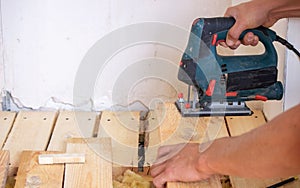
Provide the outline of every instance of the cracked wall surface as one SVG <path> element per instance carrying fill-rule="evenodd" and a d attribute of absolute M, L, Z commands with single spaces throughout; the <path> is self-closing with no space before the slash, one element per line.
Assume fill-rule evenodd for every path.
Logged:
<path fill-rule="evenodd" d="M 193 20 L 198 17 L 204 17 L 223 16 L 227 7 L 242 2 L 241 0 L 192 0 L 188 1 L 176 0 L 132 0 L 128 1 L 116 0 L 92 0 L 88 2 L 81 0 L 67 0 L 63 1 L 55 0 L 31 0 L 26 2 L 15 0 L 2 0 L 1 5 L 3 42 L 1 46 L 3 53 L 0 59 L 0 88 L 10 92 L 23 106 L 35 109 L 46 108 L 81 108 L 87 110 L 100 110 L 118 104 L 125 106 L 137 101 L 146 106 L 150 106 L 153 101 L 171 101 L 175 99 L 179 91 L 186 92 L 186 86 L 177 80 L 177 67 L 182 53 L 179 48 L 185 48 L 189 34 L 181 35 L 183 43 L 176 49 L 165 44 L 153 43 L 145 43 L 126 46 L 116 53 L 105 62 L 98 63 L 106 63 L 105 70 L 95 77 L 95 85 L 91 86 L 93 94 L 91 98 L 85 98 L 74 107 L 74 85 L 76 77 L 83 60 L 91 49 L 102 39 L 121 28 L 132 24 L 152 22 L 166 23 L 180 28 L 189 32 Z M 271 102 L 265 105 L 266 112 L 271 117 L 282 111 L 282 102 Z M 279 46 L 275 46 L 279 50 L 280 64 L 279 80 L 284 80 L 285 49 Z M 287 20 L 283 20 L 273 27 L 281 36 L 286 37 Z M 156 35 L 172 35 L 172 32 L 160 31 Z M 103 53 L 110 48 L 109 42 L 103 49 Z M 121 41 L 127 36 L 123 37 L 114 41 Z M 86 77 L 92 76 L 87 72 Z M 141 77 L 133 77 L 139 74 Z"/>

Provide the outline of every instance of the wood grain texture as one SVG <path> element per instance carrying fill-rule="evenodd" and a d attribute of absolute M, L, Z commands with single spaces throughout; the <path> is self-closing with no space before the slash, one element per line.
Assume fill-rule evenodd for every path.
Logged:
<path fill-rule="evenodd" d="M 9 151 L 0 151 L 0 188 L 4 188 L 5 186 L 8 172 L 9 160 Z"/>
<path fill-rule="evenodd" d="M 8 134 L 11 129 L 15 119 L 16 113 L 14 112 L 0 111 L 0 150 L 3 147 L 4 143 L 8 136 Z"/>
<path fill-rule="evenodd" d="M 88 112 L 66 111 L 61 111 L 58 116 L 50 143 L 47 149 L 49 151 L 60 151 L 65 152 L 66 150 L 66 142 L 68 138 L 77 137 L 92 137 L 95 124 L 96 123 L 98 118 L 99 118 L 97 113 L 95 112 Z"/>
<path fill-rule="evenodd" d="M 226 117 L 227 124 L 230 132 L 231 136 L 237 136 L 252 130 L 266 123 L 265 117 L 261 111 L 254 110 L 253 112 L 254 112 L 252 116 L 238 116 Z M 233 176 L 229 176 L 233 187 L 236 188 L 251 187 L 264 188 L 277 182 L 281 181 L 281 178 L 267 179 L 252 179 L 242 178 Z"/>
<path fill-rule="evenodd" d="M 254 110 L 252 115 L 250 116 L 230 116 L 226 117 L 227 125 L 230 131 L 231 136 L 235 136 L 240 135 L 260 126 L 266 123 L 266 121 L 262 112 L 263 111 Z"/>
<path fill-rule="evenodd" d="M 16 169 L 19 165 L 20 155 L 23 150 L 45 150 L 49 141 L 50 136 L 53 128 L 54 123 L 56 119 L 56 112 L 48 112 L 20 111 L 17 116 L 10 134 L 3 148 L 10 151 L 10 159 L 11 163 L 10 167 L 9 174 L 10 175 L 16 174 Z"/>
<path fill-rule="evenodd" d="M 149 134 L 149 141 L 148 146 L 146 152 L 146 159 L 147 163 L 152 164 L 156 158 L 156 154 L 159 147 L 165 145 L 184 143 L 190 142 L 203 143 L 209 142 L 221 137 L 227 137 L 228 134 L 225 122 L 223 117 L 204 117 L 200 118 L 196 117 L 182 117 L 173 103 L 166 103 L 165 104 L 161 104 L 155 109 L 150 112 L 148 118 L 149 125 L 147 131 Z"/>
<path fill-rule="evenodd" d="M 174 182 L 168 182 L 167 184 L 167 188 L 222 188 L 222 186 L 220 182 L 220 178 L 217 176 L 215 176 L 211 178 L 210 179 L 199 182 L 190 183 Z"/>
<path fill-rule="evenodd" d="M 131 112 L 127 111 L 127 112 L 122 111 L 118 112 L 104 111 L 101 116 L 100 125 L 98 135 L 98 137 L 107 137 L 111 138 L 112 142 L 112 155 L 114 164 L 116 164 L 124 167 L 128 167 L 137 166 L 138 160 L 138 149 L 139 127 L 139 112 Z"/>
<path fill-rule="evenodd" d="M 146 150 L 146 164 L 150 165 L 155 161 L 157 152 L 159 146 L 174 144 L 194 142 L 192 143 L 204 143 L 212 141 L 217 138 L 224 137 L 228 136 L 228 134 L 224 118 L 220 117 L 205 117 L 201 118 L 195 117 L 182 117 L 173 103 L 166 103 L 164 104 L 159 104 L 154 110 L 150 112 L 148 119 L 149 123 L 148 129 L 149 135 L 149 142 L 148 146 Z M 168 182 L 167 186 L 168 188 L 187 187 L 221 187 L 220 179 L 219 176 L 215 176 L 206 181 L 196 182 L 192 183 L 174 182 Z"/>
<path fill-rule="evenodd" d="M 37 187 L 41 188 L 58 187 L 62 187 L 64 171 L 64 165 L 62 164 L 44 165 L 39 165 L 38 162 L 38 156 L 41 154 L 53 154 L 58 152 L 40 151 L 23 151 L 21 155 L 20 163 L 17 175 L 16 180 L 15 188 L 19 188 L 30 187 L 34 188 Z"/>
<path fill-rule="evenodd" d="M 61 153 L 59 154 L 42 154 L 38 156 L 38 163 L 41 164 L 55 164 L 72 163 L 84 163 L 85 161 L 85 154 L 83 153 Z"/>
<path fill-rule="evenodd" d="M 83 164 L 66 164 L 64 188 L 80 188 L 84 187 L 95 188 L 107 188 L 112 187 L 112 171 L 111 154 L 112 156 L 111 139 L 109 138 L 92 138 L 88 139 L 74 138 L 69 138 L 67 146 L 67 152 L 74 153 L 85 153 L 86 157 L 86 162 Z"/>

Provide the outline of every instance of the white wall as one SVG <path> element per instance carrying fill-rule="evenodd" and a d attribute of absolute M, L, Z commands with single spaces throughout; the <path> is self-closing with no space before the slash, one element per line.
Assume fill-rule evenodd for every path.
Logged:
<path fill-rule="evenodd" d="M 300 76 L 299 71 L 300 73 L 300 58 L 296 56 L 293 52 L 289 51 L 287 52 L 286 69 L 286 87 L 285 100 L 285 104 L 284 106 L 285 110 L 290 108 L 294 106 L 295 105 L 300 103 L 300 83 L 299 85 Z M 289 42 L 293 44 L 296 49 L 300 50 L 300 37 L 298 33 L 299 32 L 300 24 L 300 19 L 298 18 L 294 18 L 289 20 L 288 29 L 288 38 Z"/>
<path fill-rule="evenodd" d="M 73 88 L 75 76 L 81 61 L 90 48 L 100 39 L 112 31 L 127 25 L 135 23 L 154 21 L 167 23 L 179 26 L 188 31 L 193 20 L 198 17 L 222 16 L 227 8 L 231 4 L 230 0 L 223 1 L 213 0 L 192 0 L 188 1 L 176 0 L 132 0 L 128 1 L 116 0 L 92 0 L 88 1 L 82 0 L 46 0 L 42 1 L 38 0 L 20 1 L 22 0 L 1 0 L 3 22 L 5 79 L 4 88 L 12 92 L 13 96 L 19 99 L 24 105 L 36 108 L 41 106 L 45 106 L 50 97 L 54 97 L 66 103 L 73 103 Z M 132 64 L 131 61 L 145 57 L 153 56 L 154 52 L 177 64 L 180 59 L 180 53 L 172 51 L 164 55 L 163 51 L 168 51 L 168 49 L 163 50 L 163 46 L 153 45 L 145 45 L 139 49 L 131 49 L 131 54 L 124 52 L 121 57 L 115 57 L 123 60 L 117 68 Z M 105 97 L 111 98 L 111 87 L 115 84 L 111 82 L 116 79 L 121 70 L 109 70 L 110 74 L 103 80 L 108 87 L 99 89 L 108 91 L 94 97 L 96 100 Z M 156 95 L 165 95 L 165 97 L 174 97 L 174 92 L 166 94 L 162 88 L 161 93 L 156 93 Z M 171 75 L 176 78 L 177 72 L 170 72 Z M 160 65 L 156 65 L 158 70 Z M 101 101 L 97 104 L 102 104 Z"/>
<path fill-rule="evenodd" d="M 25 1 L 19 0 L 1 0 L 3 46 L 3 57 L 0 57 L 0 87 L 12 92 L 13 96 L 17 98 L 26 106 L 37 108 L 44 106 L 58 106 L 49 99 L 53 97 L 64 103 L 73 104 L 73 91 L 75 78 L 82 61 L 101 39 L 111 36 L 112 31 L 119 31 L 123 28 L 132 24 L 150 22 L 166 23 L 175 26 L 184 31 L 189 31 L 192 21 L 198 17 L 222 16 L 227 7 L 242 2 L 242 0 L 191 0 L 187 1 L 177 0 L 91 0 L 87 1 L 81 0 L 29 0 Z M 185 85 L 177 81 L 177 66 L 182 53 L 179 49 L 184 49 L 188 36 L 181 33 L 177 49 L 157 43 L 145 43 L 128 46 L 117 52 L 108 61 L 103 72 L 99 73 L 93 87 L 93 104 L 96 109 L 110 105 L 116 101 L 124 105 L 135 100 L 140 100 L 148 106 L 155 100 L 175 100 L 178 90 L 185 90 Z M 286 87 L 287 92 L 285 100 L 287 108 L 300 98 L 295 94 L 296 80 L 288 76 Z M 268 102 L 265 106 L 266 115 L 271 118 L 282 111 L 282 101 L 277 102 Z M 279 45 L 275 45 L 279 51 L 279 79 L 284 80 L 283 72 L 285 56 L 285 49 Z M 289 22 L 289 40 L 299 41 L 299 37 L 292 30 L 299 27 L 299 20 Z M 283 20 L 273 27 L 279 34 L 285 37 L 287 21 Z M 125 79 L 133 72 L 140 72 L 144 76 L 137 77 L 137 81 L 132 80 L 126 85 Z M 296 70 L 293 64 L 298 63 L 289 52 L 287 61 L 294 61 L 287 68 L 287 72 Z M 171 35 L 168 30 L 164 31 L 158 29 L 157 36 Z M 121 86 L 118 90 L 114 87 Z M 113 45 L 107 44 L 107 48 Z M 88 71 L 86 77 L 90 76 Z"/>

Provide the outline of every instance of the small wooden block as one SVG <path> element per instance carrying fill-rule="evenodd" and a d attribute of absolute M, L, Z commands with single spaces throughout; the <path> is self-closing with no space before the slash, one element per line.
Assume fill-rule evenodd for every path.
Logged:
<path fill-rule="evenodd" d="M 42 154 L 57 154 L 57 152 L 41 151 L 23 151 L 21 155 L 20 165 L 17 174 L 15 188 L 32 187 L 46 188 L 53 187 L 62 187 L 63 178 L 64 166 L 63 164 L 43 165 L 39 165 L 38 162 L 38 156 Z"/>
<path fill-rule="evenodd" d="M 76 138 L 70 138 L 67 142 L 67 152 L 78 153 L 85 153 L 86 158 L 86 162 L 83 164 L 66 164 L 65 171 L 65 175 L 64 188 L 80 188 L 84 187 L 97 188 L 108 188 L 112 187 L 112 178 L 111 147 L 111 142 L 110 138 L 92 138 L 88 139 Z"/>
<path fill-rule="evenodd" d="M 4 188 L 5 186 L 8 172 L 9 160 L 9 151 L 0 151 L 0 188 Z"/>
<path fill-rule="evenodd" d="M 72 163 L 84 163 L 85 161 L 85 154 L 83 153 L 65 153 L 63 154 L 43 154 L 39 155 L 38 160 L 39 164 L 55 164 Z"/>

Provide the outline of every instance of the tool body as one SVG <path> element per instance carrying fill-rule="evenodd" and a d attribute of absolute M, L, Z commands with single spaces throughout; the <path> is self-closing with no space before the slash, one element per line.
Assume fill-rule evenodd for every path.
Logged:
<path fill-rule="evenodd" d="M 175 103 L 177 107 L 183 116 L 200 116 L 223 115 L 252 115 L 251 110 L 246 106 L 245 101 L 254 100 L 280 100 L 283 95 L 283 87 L 281 82 L 277 81 L 277 53 L 273 45 L 277 37 L 276 32 L 264 27 L 260 27 L 244 31 L 240 37 L 241 40 L 248 31 L 252 32 L 258 36 L 265 49 L 264 54 L 252 55 L 245 55 L 223 56 L 218 54 L 216 48 L 220 41 L 225 41 L 228 30 L 232 27 L 235 22 L 234 18 L 228 18 L 221 17 L 217 18 L 200 18 L 195 20 L 192 26 L 190 35 L 187 47 L 181 59 L 178 75 L 178 79 L 187 84 L 190 92 L 192 86 L 195 99 L 191 100 L 189 95 L 187 100 L 180 94 L 178 99 Z"/>

